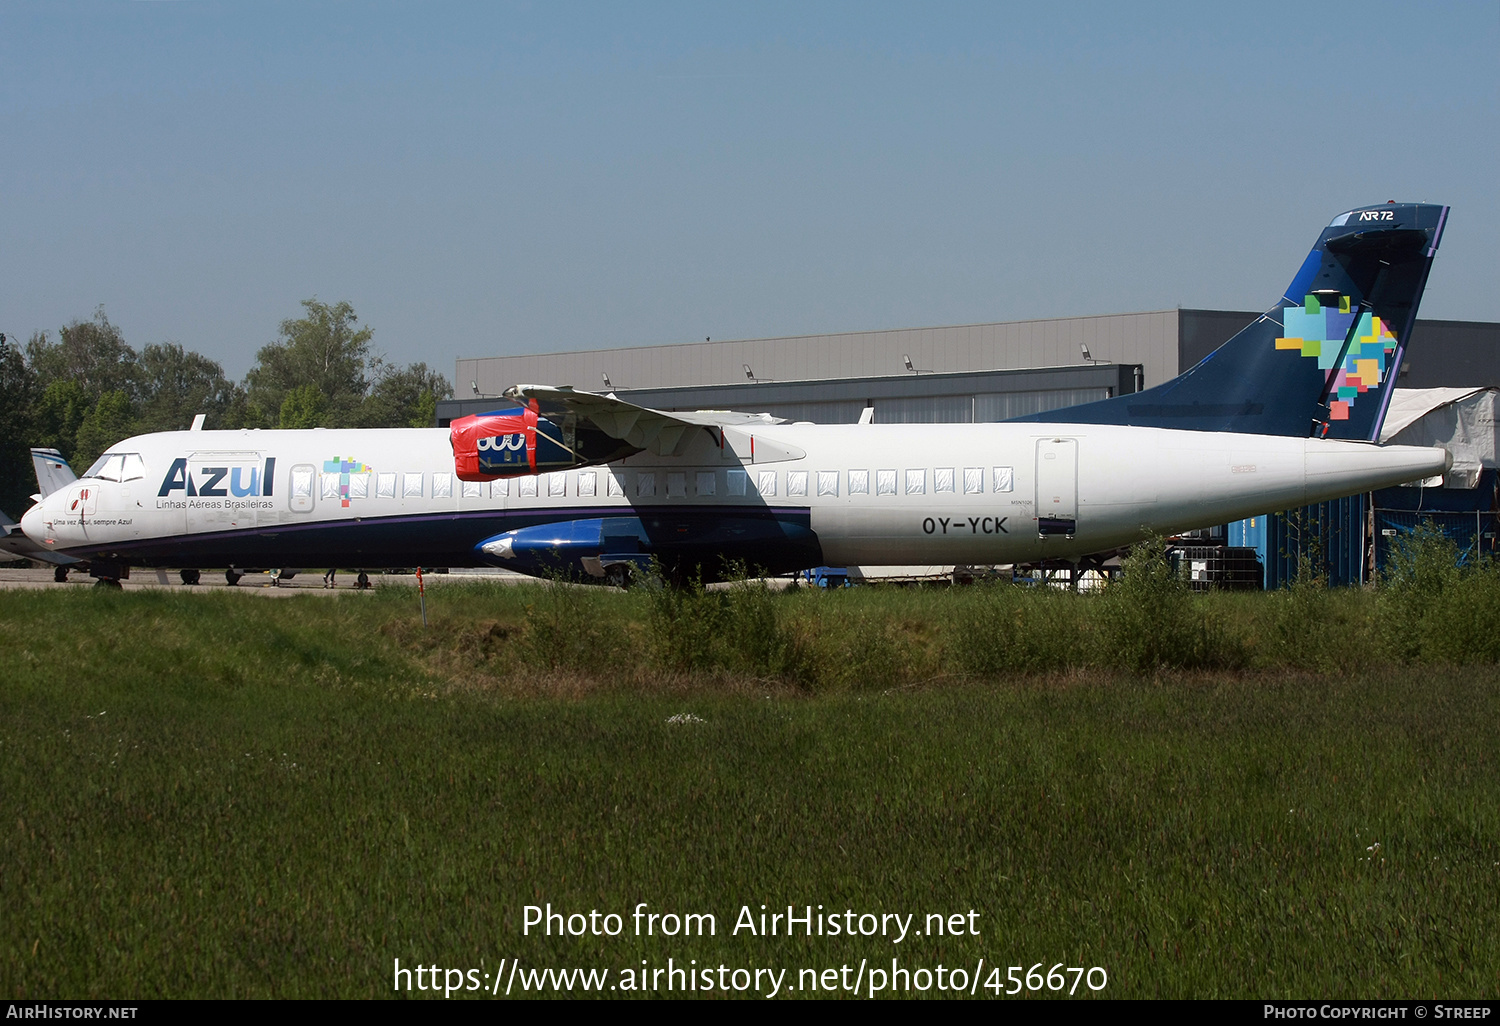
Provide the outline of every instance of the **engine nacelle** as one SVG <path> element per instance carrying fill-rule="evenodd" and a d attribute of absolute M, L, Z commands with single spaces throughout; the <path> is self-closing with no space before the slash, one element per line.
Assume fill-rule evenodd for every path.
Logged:
<path fill-rule="evenodd" d="M 483 481 L 569 468 L 586 462 L 573 451 L 562 426 L 540 415 L 534 402 L 526 406 L 468 416 L 454 421 L 449 431 L 454 454 L 456 473 L 463 481 Z"/>
<path fill-rule="evenodd" d="M 626 457 L 639 450 L 588 425 L 578 425 L 576 417 L 568 412 L 554 419 L 540 412 L 535 399 L 523 406 L 468 416 L 452 421 L 450 432 L 456 472 L 463 481 L 485 481 L 598 464 Z"/>
<path fill-rule="evenodd" d="M 481 542 L 475 549 L 487 561 L 526 573 L 562 573 L 603 577 L 605 572 L 601 562 L 627 561 L 640 566 L 649 559 L 649 542 L 639 517 L 612 517 L 585 519 L 536 525 L 507 532 Z"/>

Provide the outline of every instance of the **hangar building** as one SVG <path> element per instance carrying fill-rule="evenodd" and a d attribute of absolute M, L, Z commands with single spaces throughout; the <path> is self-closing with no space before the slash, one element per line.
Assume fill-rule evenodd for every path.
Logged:
<path fill-rule="evenodd" d="M 877 422 L 988 422 L 1123 394 L 1162 383 L 1199 361 L 1259 315 L 1254 312 L 1177 309 L 1082 317 L 574 351 L 531 355 L 459 358 L 455 368 L 456 398 L 438 403 L 437 420 L 442 427 L 456 417 L 491 409 L 505 389 L 516 383 L 552 384 L 615 392 L 632 402 L 664 409 L 737 409 L 823 423 L 856 423 L 864 406 L 875 406 Z M 1398 386 L 1404 388 L 1475 387 L 1500 383 L 1500 324 L 1418 319 Z"/>
<path fill-rule="evenodd" d="M 459 358 L 455 370 L 456 398 L 438 403 L 437 423 L 495 408 L 502 391 L 516 383 L 564 385 L 614 393 L 633 403 L 665 410 L 732 409 L 820 423 L 855 423 L 868 406 L 879 423 L 990 422 L 1134 392 L 1167 381 L 1203 358 L 1260 315 L 1256 312 L 1179 309 L 1094 316 L 586 350 L 531 355 Z M 1390 490 L 1201 531 L 1203 541 L 1255 549 L 1269 588 L 1287 580 L 1299 551 L 1308 551 L 1336 583 L 1363 581 L 1381 565 L 1395 537 L 1411 529 L 1425 511 L 1442 510 L 1460 544 L 1495 548 L 1497 492 L 1494 447 L 1474 444 L 1475 472 L 1425 489 Z M 1443 434 L 1450 419 L 1476 438 L 1485 434 L 1478 421 L 1494 415 L 1494 393 L 1480 390 L 1500 384 L 1500 323 L 1418 319 L 1397 382 L 1399 390 L 1428 390 L 1413 404 L 1428 404 L 1401 433 Z M 1459 441 L 1451 430 L 1438 441 Z"/>

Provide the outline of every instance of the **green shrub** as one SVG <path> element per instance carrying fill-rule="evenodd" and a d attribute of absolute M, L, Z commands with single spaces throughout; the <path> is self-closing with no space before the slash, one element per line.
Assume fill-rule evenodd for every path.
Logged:
<path fill-rule="evenodd" d="M 1397 540 L 1384 575 L 1380 609 L 1389 648 L 1395 657 L 1412 662 L 1459 664 L 1500 660 L 1500 571 L 1491 560 L 1475 559 L 1461 564 L 1459 550 L 1440 528 L 1425 519 L 1411 534 Z"/>
<path fill-rule="evenodd" d="M 1240 667 L 1247 661 L 1243 646 L 1227 632 L 1214 611 L 1195 601 L 1185 578 L 1167 557 L 1164 542 L 1157 537 L 1136 545 L 1125 560 L 1119 579 L 1108 585 L 1099 600 L 1098 618 L 1100 647 L 1096 654 L 1101 665 L 1144 674 L 1165 668 L 1203 669 Z"/>
<path fill-rule="evenodd" d="M 952 596 L 957 606 L 946 629 L 944 650 L 950 666 L 961 673 L 996 678 L 1007 674 L 1055 671 L 1088 663 L 1093 646 L 1093 598 L 1043 587 L 1031 588 L 1008 584 L 976 585 Z"/>
<path fill-rule="evenodd" d="M 606 596 L 602 591 L 562 580 L 553 580 L 529 586 L 532 599 L 525 607 L 522 631 L 516 647 L 523 661 L 532 667 L 590 672 L 612 671 L 634 662 L 628 637 L 614 618 L 602 614 L 601 602 Z"/>

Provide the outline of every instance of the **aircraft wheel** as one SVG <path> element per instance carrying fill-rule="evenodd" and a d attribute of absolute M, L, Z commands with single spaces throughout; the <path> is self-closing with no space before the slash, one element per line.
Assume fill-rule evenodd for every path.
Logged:
<path fill-rule="evenodd" d="M 230 586 L 236 586 L 243 575 L 232 568 L 225 570 L 226 585 Z"/>
<path fill-rule="evenodd" d="M 357 589 L 369 589 L 371 586 L 367 573 L 362 570 L 358 572 L 355 585 Z"/>
<path fill-rule="evenodd" d="M 179 574 L 182 584 L 191 586 L 199 584 L 200 580 L 200 570 L 196 568 L 183 568 Z"/>
<path fill-rule="evenodd" d="M 630 569 L 625 563 L 617 563 L 609 566 L 605 572 L 606 583 L 610 586 L 625 590 L 629 588 L 631 581 Z"/>
<path fill-rule="evenodd" d="M 66 583 L 68 579 L 69 568 L 65 566 L 57 566 L 54 570 L 54 581 L 57 583 Z"/>
<path fill-rule="evenodd" d="M 100 587 L 118 590 L 122 590 L 122 585 L 120 580 L 116 578 L 101 577 L 96 579 L 95 583 L 95 587 Z"/>

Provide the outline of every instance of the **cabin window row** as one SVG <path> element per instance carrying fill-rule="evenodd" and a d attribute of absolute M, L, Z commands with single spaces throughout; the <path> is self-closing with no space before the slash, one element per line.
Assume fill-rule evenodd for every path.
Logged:
<path fill-rule="evenodd" d="M 453 473 L 438 472 L 428 475 L 421 472 L 381 472 L 352 474 L 322 473 L 320 495 L 325 500 L 342 498 L 347 484 L 347 498 L 370 498 L 373 477 L 374 497 L 382 499 L 430 497 L 436 499 L 453 497 Z M 298 487 L 294 472 L 293 491 L 306 491 Z"/>
<path fill-rule="evenodd" d="M 1008 493 L 1014 489 L 1013 467 L 981 468 L 931 468 L 828 471 L 724 470 L 722 494 L 732 497 L 835 497 L 841 494 L 889 496 L 899 495 Z M 719 471 L 634 471 L 633 487 L 627 484 L 626 472 L 599 472 L 587 470 L 577 472 L 577 485 L 570 493 L 578 497 L 598 496 L 602 477 L 606 496 L 614 498 L 664 498 L 711 497 L 721 494 Z M 570 471 L 492 481 L 488 484 L 489 496 L 497 498 L 511 495 L 513 479 L 517 498 L 568 497 Z M 484 483 L 464 483 L 464 498 L 484 498 Z"/>

